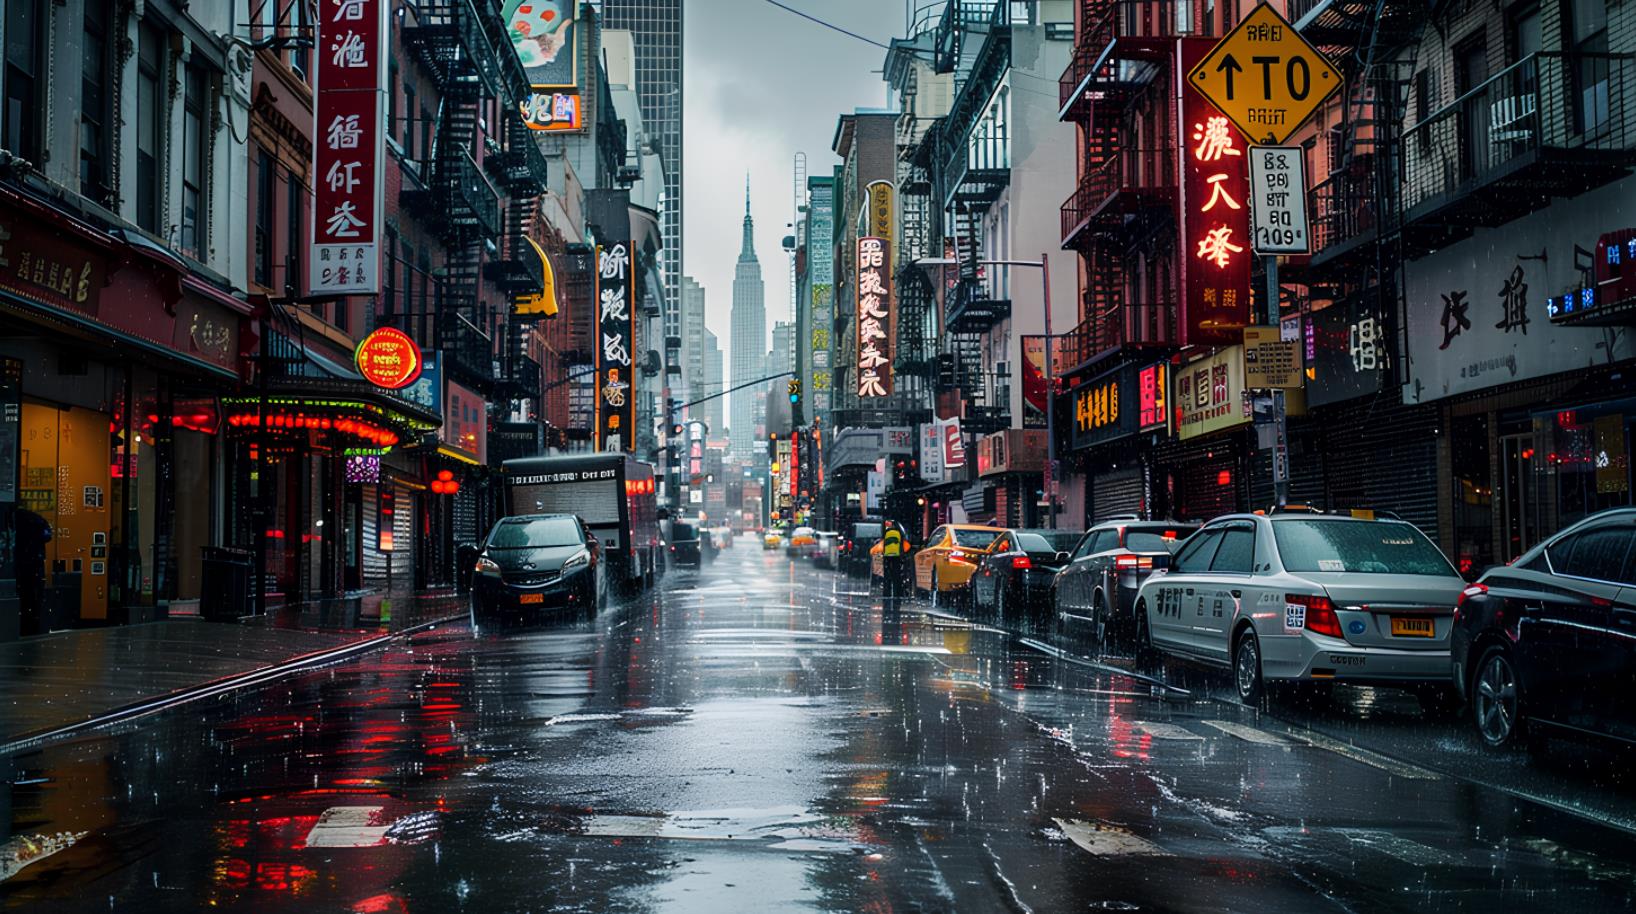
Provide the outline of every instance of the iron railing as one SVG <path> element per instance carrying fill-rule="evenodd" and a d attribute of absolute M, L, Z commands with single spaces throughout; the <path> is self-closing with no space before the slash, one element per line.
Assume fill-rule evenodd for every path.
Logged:
<path fill-rule="evenodd" d="M 1312 215 L 1312 252 L 1316 256 L 1353 240 L 1373 235 L 1378 226 L 1378 212 L 1374 182 L 1374 164 L 1372 156 L 1362 158 L 1312 188 L 1309 194 L 1310 211 Z"/>
<path fill-rule="evenodd" d="M 1406 130 L 1402 139 L 1404 216 L 1410 221 L 1513 172 L 1545 151 L 1629 153 L 1636 138 L 1636 127 L 1631 118 L 1633 76 L 1636 72 L 1636 55 L 1541 52 L 1522 59 Z"/>
<path fill-rule="evenodd" d="M 1093 216 L 1108 208 L 1114 197 L 1121 194 L 1133 194 L 1132 203 L 1145 198 L 1156 202 L 1173 200 L 1176 182 L 1174 149 L 1160 148 L 1153 150 L 1125 150 L 1109 156 L 1094 168 L 1082 174 L 1074 193 L 1061 207 L 1061 234 L 1065 243 Z"/>
<path fill-rule="evenodd" d="M 470 379 L 478 381 L 493 381 L 496 377 L 494 348 L 492 338 L 460 313 L 447 312 L 440 318 L 441 330 L 440 350 L 444 361 L 445 370 L 461 374 Z"/>
<path fill-rule="evenodd" d="M 443 240 L 457 242 L 498 236 L 501 229 L 500 205 L 497 191 L 488 181 L 467 150 L 454 147 L 440 139 L 440 149 L 429 158 L 414 163 L 416 175 L 430 176 L 424 187 L 412 188 L 406 180 L 404 190 L 405 204 L 429 215 Z"/>
<path fill-rule="evenodd" d="M 435 0 L 418 4 L 413 23 L 405 26 L 405 38 L 411 48 L 418 52 L 434 79 L 446 94 L 467 96 L 495 92 L 502 87 L 501 63 L 495 45 L 485 30 L 484 22 L 472 0 Z"/>

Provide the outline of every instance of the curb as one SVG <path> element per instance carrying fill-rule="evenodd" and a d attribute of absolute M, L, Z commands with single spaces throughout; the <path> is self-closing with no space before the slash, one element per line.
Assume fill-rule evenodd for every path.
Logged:
<path fill-rule="evenodd" d="M 22 750 L 37 748 L 90 730 L 104 728 L 203 699 L 264 685 L 297 673 L 350 660 L 395 642 L 467 617 L 462 613 L 420 623 L 405 629 L 356 642 L 299 655 L 288 660 L 220 678 L 121 706 L 79 721 L 11 738 L 0 744 L 0 756 L 8 756 Z"/>

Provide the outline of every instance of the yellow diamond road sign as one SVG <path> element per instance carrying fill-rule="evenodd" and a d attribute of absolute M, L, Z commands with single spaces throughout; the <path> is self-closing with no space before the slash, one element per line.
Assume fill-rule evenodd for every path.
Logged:
<path fill-rule="evenodd" d="M 1342 84 L 1338 69 L 1296 32 L 1295 28 L 1268 4 L 1258 4 L 1188 75 L 1188 83 L 1204 95 L 1255 144 L 1280 145 Z"/>

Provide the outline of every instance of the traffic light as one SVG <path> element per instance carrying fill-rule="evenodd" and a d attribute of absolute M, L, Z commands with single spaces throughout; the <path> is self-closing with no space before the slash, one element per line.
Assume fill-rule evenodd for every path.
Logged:
<path fill-rule="evenodd" d="M 793 379 L 788 382 L 788 392 L 789 400 L 792 405 L 800 403 L 801 391 L 801 382 L 797 379 Z"/>

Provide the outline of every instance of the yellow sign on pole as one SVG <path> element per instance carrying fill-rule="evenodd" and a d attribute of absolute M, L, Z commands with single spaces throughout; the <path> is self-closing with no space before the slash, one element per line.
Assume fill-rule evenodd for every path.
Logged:
<path fill-rule="evenodd" d="M 1304 374 L 1299 340 L 1283 338 L 1280 327 L 1255 326 L 1244 328 L 1245 386 L 1254 389 L 1297 389 L 1303 386 Z"/>
<path fill-rule="evenodd" d="M 1187 80 L 1246 135 L 1254 145 L 1281 145 L 1342 83 L 1339 70 L 1308 42 L 1271 5 L 1259 4 L 1194 67 Z"/>

